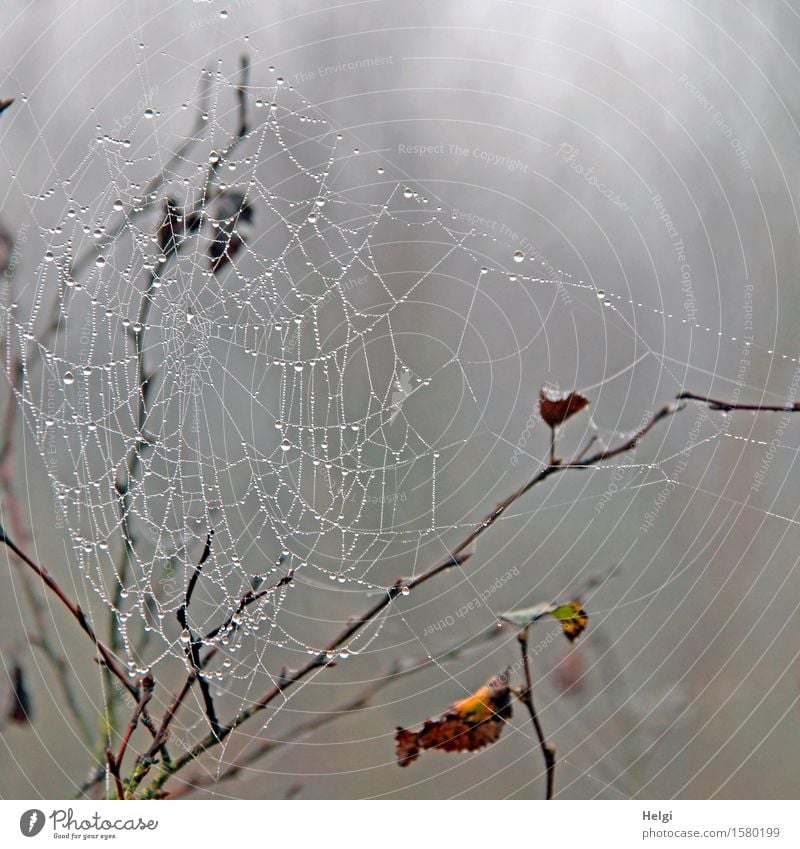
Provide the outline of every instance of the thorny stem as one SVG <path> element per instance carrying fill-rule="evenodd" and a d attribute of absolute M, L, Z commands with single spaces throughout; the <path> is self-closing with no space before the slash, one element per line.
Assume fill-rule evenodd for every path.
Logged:
<path fill-rule="evenodd" d="M 553 800 L 556 761 L 555 748 L 547 742 L 544 732 L 533 701 L 533 686 L 528 653 L 528 629 L 524 628 L 518 635 L 525 678 L 525 688 L 519 695 L 520 700 L 524 703 L 528 711 L 535 729 L 544 760 L 547 780 L 546 789 L 546 800 Z"/>

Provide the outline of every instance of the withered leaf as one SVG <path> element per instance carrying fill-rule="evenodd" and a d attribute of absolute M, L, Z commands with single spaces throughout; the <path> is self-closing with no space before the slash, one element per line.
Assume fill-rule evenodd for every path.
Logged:
<path fill-rule="evenodd" d="M 185 210 L 179 206 L 173 198 L 166 198 L 163 217 L 159 226 L 157 237 L 159 248 L 164 255 L 168 256 L 177 251 L 181 244 L 193 233 L 197 230 L 200 225 L 202 218 L 200 210 Z"/>
<path fill-rule="evenodd" d="M 511 696 L 508 682 L 510 674 L 508 670 L 494 676 L 483 686 L 470 696 L 456 702 L 438 718 L 426 720 L 420 730 L 398 728 L 396 734 L 396 753 L 398 765 L 406 767 L 417 758 L 422 750 L 433 749 L 450 752 L 476 751 L 497 741 L 507 720 L 512 716 Z"/>
<path fill-rule="evenodd" d="M 554 610 L 550 611 L 550 615 L 559 620 L 565 635 L 571 643 L 584 631 L 588 622 L 588 616 L 579 602 L 574 601 L 560 606 Z"/>
<path fill-rule="evenodd" d="M 240 229 L 243 223 L 251 223 L 253 219 L 253 207 L 240 192 L 228 191 L 219 193 L 211 209 L 209 216 L 213 226 L 212 238 L 208 249 L 209 267 L 215 274 L 238 253 L 245 243 L 244 235 Z"/>
<path fill-rule="evenodd" d="M 0 225 L 0 274 L 4 274 L 8 268 L 13 254 L 14 244 L 14 240 L 12 236 L 1 223 Z"/>
<path fill-rule="evenodd" d="M 572 392 L 564 394 L 560 394 L 548 389 L 541 389 L 539 399 L 540 413 L 543 419 L 551 428 L 562 424 L 572 416 L 586 407 L 590 402 L 586 397 L 577 392 Z"/>
<path fill-rule="evenodd" d="M 547 603 L 541 603 L 528 608 L 509 611 L 503 614 L 500 618 L 520 628 L 526 628 L 536 621 L 548 615 L 558 620 L 566 637 L 571 643 L 584 631 L 588 622 L 588 616 L 579 601 L 571 601 L 563 604 Z"/>

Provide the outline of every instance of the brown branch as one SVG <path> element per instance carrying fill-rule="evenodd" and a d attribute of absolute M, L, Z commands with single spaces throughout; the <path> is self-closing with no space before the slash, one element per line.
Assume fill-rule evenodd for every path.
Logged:
<path fill-rule="evenodd" d="M 427 654 L 394 662 L 386 672 L 350 699 L 339 706 L 298 724 L 288 731 L 281 740 L 265 740 L 218 775 L 200 775 L 187 781 L 177 790 L 164 794 L 164 798 L 178 798 L 198 789 L 235 778 L 242 770 L 275 751 L 349 714 L 363 710 L 370 706 L 374 696 L 400 678 L 417 673 L 429 667 L 462 658 L 473 648 L 497 637 L 499 633 L 496 628 L 491 628 L 474 638 L 457 644 L 441 653 L 435 658 Z"/>
<path fill-rule="evenodd" d="M 118 664 L 112 653 L 98 637 L 80 605 L 72 601 L 59 584 L 46 568 L 39 565 L 21 550 L 10 538 L 0 524 L 0 542 L 12 551 L 18 559 L 30 568 L 59 599 L 77 621 L 81 628 L 88 636 L 96 648 L 105 668 L 117 678 L 131 695 L 138 700 L 140 696 L 139 688 L 130 681 L 127 675 Z M 142 714 L 143 722 L 153 735 L 157 734 L 155 727 L 144 708 Z"/>
<path fill-rule="evenodd" d="M 106 750 L 107 770 L 114 780 L 118 799 L 123 800 L 125 796 L 119 765 L 116 761 L 112 748 L 109 745 Z"/>
<path fill-rule="evenodd" d="M 136 728 L 143 713 L 152 697 L 155 683 L 151 672 L 148 671 L 142 678 L 140 684 L 140 696 L 122 740 L 119 751 L 115 758 L 117 768 L 121 765 L 132 735 Z"/>
<path fill-rule="evenodd" d="M 44 603 L 35 589 L 27 570 L 19 570 L 22 588 L 32 615 L 33 631 L 29 636 L 29 641 L 41 651 L 51 666 L 61 691 L 65 704 L 71 715 L 84 742 L 88 745 L 92 744 L 92 731 L 81 707 L 70 676 L 71 668 L 66 658 L 50 637 Z M 0 486 L 4 506 L 8 513 L 14 534 L 19 539 L 27 539 L 29 535 L 21 513 L 13 482 L 13 454 L 11 450 L 14 421 L 8 414 L 9 409 L 15 411 L 15 402 L 12 396 L 8 402 L 5 417 L 8 426 L 0 453 Z"/>
<path fill-rule="evenodd" d="M 118 754 L 115 756 L 110 746 L 106 749 L 107 770 L 114 780 L 119 800 L 125 800 L 125 793 L 121 775 L 121 766 L 132 735 L 135 730 L 144 711 L 153 694 L 154 686 L 154 680 L 151 672 L 147 672 L 142 678 L 140 684 L 140 695 L 133 713 L 123 737 Z"/>
<path fill-rule="evenodd" d="M 130 787 L 137 787 L 146 775 L 150 766 L 166 742 L 169 734 L 169 728 L 195 681 L 202 671 L 219 652 L 219 646 L 214 646 L 196 665 L 176 693 L 164 715 L 160 726 L 148 751 L 138 759 L 133 771 Z M 293 578 L 293 569 L 284 576 L 275 584 L 257 592 L 249 590 L 242 596 L 234 613 L 223 623 L 210 631 L 197 644 L 207 643 L 232 626 L 236 617 L 249 605 L 291 582 Z M 215 713 L 216 726 L 211 724 L 217 734 L 221 729 Z M 87 790 L 96 782 L 92 780 L 81 789 Z M 205 550 L 209 550 L 208 542 Z"/>
<path fill-rule="evenodd" d="M 137 418 L 138 438 L 127 464 L 125 480 L 118 483 L 117 488 L 120 498 L 120 509 L 123 544 L 120 563 L 117 571 L 118 581 L 114 607 L 118 609 L 122 590 L 133 548 L 128 517 L 130 510 L 130 490 L 141 461 L 141 452 L 146 443 L 145 432 L 149 408 L 148 398 L 152 388 L 153 374 L 147 374 L 144 361 L 144 339 L 148 318 L 153 302 L 152 293 L 156 280 L 164 272 L 163 268 L 151 273 L 142 295 L 137 322 L 139 330 L 133 334 L 139 387 L 139 398 Z M 216 732 L 219 728 L 209 684 L 200 673 L 199 643 L 191 640 L 189 654 L 193 669 L 182 691 L 184 698 L 194 681 L 198 680 L 212 731 Z M 245 137 L 248 133 L 246 88 L 249 76 L 249 59 L 245 56 L 241 57 L 241 78 L 236 90 L 239 107 L 239 124 L 236 132 L 222 155 L 227 157 Z M 214 179 L 223 157 L 218 157 L 208 168 L 199 209 L 203 209 L 208 204 Z M 175 260 L 190 239 L 177 240 L 177 233 L 172 232 L 171 247 L 167 255 L 168 260 Z M 166 730 L 162 721 L 162 727 L 155 735 L 155 741 L 159 741 L 159 748 L 163 748 L 166 741 Z M 200 572 L 195 571 L 188 590 L 189 597 Z M 203 217 L 198 214 L 192 227 L 199 229 Z M 203 556 L 203 562 L 210 552 L 210 539 Z M 175 713 L 168 712 L 167 728 Z M 174 707 L 175 712 L 180 704 L 180 700 Z M 185 613 L 185 606 L 178 614 Z M 165 223 L 169 222 L 169 210 Z M 114 624 L 112 620 L 112 636 L 114 632 Z"/>
<path fill-rule="evenodd" d="M 525 679 L 525 688 L 519 695 L 519 699 L 524 703 L 528 711 L 537 736 L 544 761 L 547 779 L 546 790 L 546 800 L 553 800 L 556 761 L 555 748 L 547 742 L 545 735 L 533 701 L 533 686 L 528 653 L 528 632 L 527 628 L 519 633 L 517 638 L 519 642 Z"/>
<path fill-rule="evenodd" d="M 139 695 L 138 688 L 130 682 L 108 649 L 98 638 L 82 609 L 70 599 L 58 583 L 52 576 L 47 569 L 39 565 L 24 553 L 8 536 L 4 529 L 0 525 L 0 542 L 6 545 L 16 556 L 39 576 L 45 584 L 60 600 L 78 622 L 83 631 L 87 634 L 97 649 L 105 665 L 123 684 L 130 693 L 138 699 Z"/>
<path fill-rule="evenodd" d="M 213 734 L 217 734 L 220 728 L 209 684 L 201 672 L 201 661 L 200 654 L 201 648 L 204 643 L 202 639 L 196 639 L 191 630 L 188 618 L 188 609 L 192 595 L 204 564 L 210 555 L 213 533 L 213 529 L 208 532 L 204 550 L 199 562 L 194 570 L 185 592 L 184 601 L 177 611 L 177 618 L 179 623 L 188 636 L 189 642 L 186 646 L 186 656 L 192 668 L 191 678 L 198 681 L 207 717 Z"/>
<path fill-rule="evenodd" d="M 167 793 L 164 797 L 172 799 L 186 795 L 194 790 L 233 779 L 245 769 L 267 755 L 305 736 L 346 715 L 365 709 L 375 695 L 390 684 L 405 671 L 399 664 L 395 664 L 387 674 L 361 691 L 352 698 L 339 706 L 296 725 L 280 740 L 267 740 L 262 742 L 238 761 L 231 764 L 218 775 L 202 775 L 188 781 L 178 790 Z"/>
<path fill-rule="evenodd" d="M 766 412 L 784 412 L 791 413 L 800 412 L 800 401 L 774 405 L 766 404 L 753 404 L 729 402 L 690 392 L 683 392 L 677 396 L 677 400 L 692 400 L 706 404 L 711 410 L 724 412 L 739 411 Z"/>
<path fill-rule="evenodd" d="M 329 664 L 327 657 L 347 642 L 350 638 L 382 612 L 404 590 L 412 590 L 452 567 L 462 565 L 472 553 L 467 551 L 475 540 L 497 521 L 509 507 L 536 485 L 555 474 L 570 469 L 581 469 L 591 467 L 635 448 L 640 440 L 660 422 L 684 408 L 681 403 L 672 403 L 661 408 L 629 438 L 616 447 L 602 450 L 584 459 L 544 466 L 536 475 L 501 502 L 442 560 L 413 579 L 400 579 L 386 591 L 386 595 L 359 617 L 351 620 L 342 632 L 329 643 L 316 657 L 298 670 L 288 675 L 260 699 L 242 710 L 228 723 L 220 728 L 220 736 L 208 735 L 178 759 L 168 764 L 163 764 L 160 774 L 149 786 L 145 796 L 150 797 L 159 795 L 163 786 L 172 775 L 221 742 L 242 724 L 271 704 L 273 700 L 317 669 Z"/>

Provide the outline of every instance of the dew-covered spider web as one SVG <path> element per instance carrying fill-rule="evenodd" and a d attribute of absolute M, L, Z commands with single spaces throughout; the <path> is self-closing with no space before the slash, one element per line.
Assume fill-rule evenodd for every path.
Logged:
<path fill-rule="evenodd" d="M 147 107 L 122 137 L 99 130 L 82 164 L 32 200 L 51 209 L 60 204 L 56 225 L 42 231 L 50 247 L 39 265 L 30 313 L 2 305 L 6 335 L 23 354 L 23 380 L 16 396 L 47 472 L 77 572 L 118 622 L 119 648 L 133 678 L 169 659 L 190 663 L 187 645 L 196 640 L 219 653 L 203 673 L 245 698 L 259 675 L 278 682 L 284 666 L 320 652 L 342 624 L 340 608 L 329 609 L 332 593 L 354 613 L 446 551 L 455 531 L 473 529 L 476 516 L 448 509 L 449 500 L 470 483 L 470 462 L 458 463 L 472 440 L 504 430 L 488 390 L 547 329 L 550 312 L 574 309 L 568 291 L 612 312 L 625 300 L 548 265 L 528 242 L 498 237 L 496 226 L 459 214 L 424 189 L 386 175 L 382 165 L 281 79 L 269 86 L 248 85 L 217 71 L 205 74 L 187 103 Z M 614 465 L 613 492 L 670 482 L 669 462 L 728 432 L 705 415 L 683 453 L 653 465 L 624 458 Z M 378 615 L 336 651 L 342 658 L 368 650 L 386 621 Z M 197 100 L 197 124 L 174 153 L 161 144 L 159 128 L 173 118 L 191 126 Z M 521 304 L 531 313 L 525 336 L 488 330 Z M 589 414 L 585 427 L 598 446 L 613 444 L 632 432 L 598 425 Z M 644 344 L 626 366 L 604 376 L 598 390 L 655 353 Z M 522 437 L 508 451 L 525 462 L 538 462 Z M 661 363 L 679 390 L 682 375 Z"/>
<path fill-rule="evenodd" d="M 458 357 L 469 326 L 456 323 L 453 343 L 431 352 L 408 305 L 434 278 L 480 281 L 489 271 L 474 248 L 475 232 L 414 187 L 364 179 L 361 154 L 291 87 L 279 80 L 271 87 L 244 89 L 220 73 L 204 73 L 195 96 L 201 101 L 197 128 L 172 157 L 153 143 L 153 128 L 171 108 L 146 109 L 125 138 L 99 133 L 81 166 L 35 199 L 45 205 L 64 201 L 59 223 L 45 233 L 49 248 L 40 266 L 33 308 L 24 322 L 8 308 L 4 320 L 25 355 L 26 372 L 18 400 L 44 460 L 77 569 L 118 620 L 121 645 L 133 677 L 171 656 L 186 662 L 186 644 L 198 637 L 226 651 L 213 676 L 248 677 L 263 669 L 242 643 L 314 654 L 322 644 L 304 638 L 304 616 L 285 606 L 297 586 L 310 592 L 350 591 L 355 601 L 385 592 L 399 573 L 412 574 L 421 545 L 453 527 L 437 518 L 437 463 L 441 452 L 463 445 L 481 423 L 481 403 Z M 445 374 L 455 375 L 461 394 L 442 403 L 442 420 L 427 427 L 414 410 Z M 343 656 L 365 649 L 382 626 L 379 618 L 342 649 Z M 88 190 L 100 176 L 107 188 L 100 197 Z M 188 606 L 188 629 L 179 627 L 178 613 Z M 525 256 L 519 250 L 505 259 L 515 268 Z M 244 98 L 247 126 L 237 129 Z M 190 599 L 186 588 L 200 571 Z M 193 109 L 175 104 L 175 115 Z"/>

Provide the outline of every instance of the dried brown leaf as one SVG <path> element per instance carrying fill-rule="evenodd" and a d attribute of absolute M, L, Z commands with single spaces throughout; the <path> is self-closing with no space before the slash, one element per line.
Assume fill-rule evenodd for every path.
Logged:
<path fill-rule="evenodd" d="M 435 749 L 449 752 L 476 751 L 497 741 L 507 720 L 512 714 L 511 697 L 508 682 L 509 674 L 507 670 L 492 678 L 475 693 L 455 703 L 438 718 L 426 720 L 419 731 L 398 728 L 396 734 L 396 754 L 398 763 L 402 768 L 414 761 L 424 749 Z"/>
<path fill-rule="evenodd" d="M 544 421 L 552 428 L 562 424 L 571 417 L 586 407 L 590 402 L 586 397 L 577 392 L 572 392 L 564 394 L 558 394 L 546 389 L 541 389 L 539 399 L 540 413 Z"/>

